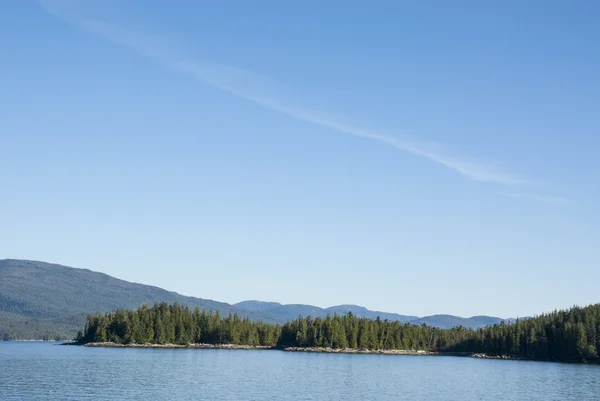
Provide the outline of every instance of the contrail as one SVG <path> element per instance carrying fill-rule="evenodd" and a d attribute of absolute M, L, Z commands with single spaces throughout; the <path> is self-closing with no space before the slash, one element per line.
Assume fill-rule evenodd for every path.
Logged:
<path fill-rule="evenodd" d="M 64 20 L 117 44 L 123 45 L 172 69 L 192 76 L 203 83 L 259 105 L 265 108 L 285 114 L 296 119 L 305 121 L 343 133 L 376 141 L 434 162 L 454 171 L 471 180 L 510 186 L 527 186 L 532 184 L 518 177 L 493 170 L 483 165 L 470 162 L 427 149 L 421 144 L 402 141 L 396 138 L 351 125 L 298 108 L 287 105 L 283 102 L 261 93 L 261 87 L 247 89 L 259 80 L 256 74 L 227 66 L 207 63 L 196 63 L 184 61 L 165 50 L 170 46 L 160 45 L 160 37 L 152 37 L 118 29 L 104 22 L 88 20 L 57 10 L 55 1 L 39 0 L 38 3 L 48 12 Z"/>
<path fill-rule="evenodd" d="M 190 74 L 206 84 L 228 92 L 238 97 L 251 101 L 264 107 L 310 123 L 359 137 L 371 139 L 424 158 L 440 164 L 455 171 L 468 178 L 477 181 L 488 182 L 512 186 L 525 185 L 526 181 L 508 175 L 492 171 L 482 166 L 459 160 L 424 149 L 412 143 L 400 141 L 396 138 L 376 133 L 369 130 L 347 125 L 337 121 L 316 115 L 310 112 L 287 106 L 281 102 L 260 94 L 250 93 L 242 89 L 227 84 L 227 79 L 222 79 L 222 74 L 216 74 L 208 67 L 187 62 L 179 62 L 171 65 L 178 70 Z M 228 67 L 223 67 L 220 72 L 226 72 Z M 241 72 L 248 75 L 250 79 L 251 73 Z"/>

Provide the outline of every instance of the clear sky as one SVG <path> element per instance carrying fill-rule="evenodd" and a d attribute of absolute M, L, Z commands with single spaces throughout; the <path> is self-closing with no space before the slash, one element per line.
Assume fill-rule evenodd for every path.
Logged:
<path fill-rule="evenodd" d="M 580 304 L 600 302 L 600 134 L 600 3 L 593 1 L 191 1 L 21 1 L 0 1 L 0 258 L 36 259 L 100 271 L 127 280 L 156 285 L 188 295 L 230 302 L 253 299 L 325 306 L 350 302 L 379 310 L 418 315 L 434 314 L 524 316 Z"/>

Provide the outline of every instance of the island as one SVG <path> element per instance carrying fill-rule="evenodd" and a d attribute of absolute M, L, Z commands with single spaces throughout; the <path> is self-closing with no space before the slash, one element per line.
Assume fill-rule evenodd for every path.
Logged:
<path fill-rule="evenodd" d="M 567 362 L 600 363 L 600 304 L 583 307 L 575 307 L 509 323 L 502 323 L 475 330 L 462 327 L 446 329 L 387 320 L 362 318 L 352 314 L 327 316 L 326 318 L 299 317 L 282 325 L 250 320 L 233 314 L 223 317 L 218 313 L 162 302 L 151 306 L 143 305 L 136 310 L 119 309 L 109 313 L 88 316 L 84 329 L 78 333 L 75 344 L 89 346 L 176 348 L 273 349 L 298 352 L 318 352 L 405 355 L 447 355 L 483 358 L 514 359 Z"/>

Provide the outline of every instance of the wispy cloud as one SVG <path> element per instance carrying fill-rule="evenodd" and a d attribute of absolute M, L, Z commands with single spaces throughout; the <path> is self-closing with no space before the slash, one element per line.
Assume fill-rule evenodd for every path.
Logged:
<path fill-rule="evenodd" d="M 250 101 L 263 107 L 316 125 L 347 134 L 376 141 L 438 164 L 450 169 L 471 180 L 508 186 L 531 186 L 531 182 L 520 177 L 497 170 L 485 165 L 452 156 L 424 144 L 401 140 L 393 136 L 343 122 L 338 119 L 289 104 L 279 98 L 268 95 L 263 84 L 266 78 L 247 71 L 227 66 L 209 63 L 188 61 L 181 57 L 174 55 L 171 46 L 166 46 L 161 37 L 142 35 L 115 27 L 107 23 L 85 19 L 65 12 L 65 8 L 57 7 L 56 0 L 39 0 L 38 2 L 49 12 L 92 33 L 102 37 L 114 43 L 126 46 L 138 53 L 157 61 L 176 71 L 190 75 L 202 83 L 227 92 L 237 97 Z M 520 194 L 523 199 L 535 199 L 549 203 L 554 198 L 530 194 Z"/>
<path fill-rule="evenodd" d="M 505 192 L 501 194 L 506 197 L 542 203 L 555 206 L 568 206 L 572 204 L 572 202 L 566 199 L 552 196 L 541 195 L 533 193 L 519 193 Z"/>

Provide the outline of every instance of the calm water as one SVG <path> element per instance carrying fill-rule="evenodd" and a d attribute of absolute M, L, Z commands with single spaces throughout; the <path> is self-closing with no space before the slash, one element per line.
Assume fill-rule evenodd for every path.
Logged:
<path fill-rule="evenodd" d="M 38 343 L 0 342 L 0 401 L 23 400 L 215 400 L 396 400 L 600 400 L 600 366 L 573 365 L 552 363 L 486 360 L 451 357 L 437 357 L 292 353 L 273 351 L 90 348 Z"/>

